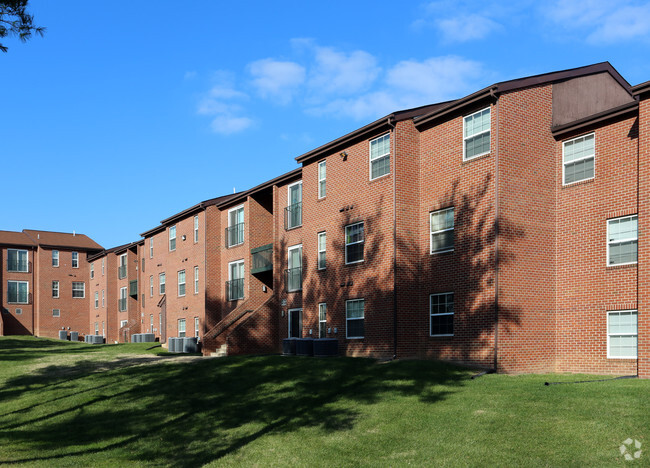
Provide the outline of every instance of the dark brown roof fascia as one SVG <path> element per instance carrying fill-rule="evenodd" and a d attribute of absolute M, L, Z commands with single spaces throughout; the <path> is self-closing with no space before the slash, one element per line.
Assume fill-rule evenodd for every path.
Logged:
<path fill-rule="evenodd" d="M 116 255 L 117 255 L 121 254 L 132 248 L 137 246 L 139 242 L 140 241 L 136 241 L 128 244 L 126 244 L 117 248 L 112 252 Z"/>
<path fill-rule="evenodd" d="M 127 248 L 127 247 L 132 244 L 126 244 L 118 246 L 112 248 L 103 250 L 95 254 L 93 254 L 87 257 L 87 261 L 91 261 L 117 251 L 120 250 Z"/>
<path fill-rule="evenodd" d="M 645 82 L 632 87 L 632 91 L 633 95 L 638 96 L 642 96 L 640 95 L 650 93 L 650 81 Z"/>
<path fill-rule="evenodd" d="M 144 232 L 139 235 L 143 237 L 148 237 L 157 233 L 160 232 L 164 231 L 167 227 L 163 225 L 160 225 L 156 227 Z"/>
<path fill-rule="evenodd" d="M 102 251 L 102 249 L 93 248 L 89 247 L 69 246 L 54 245 L 42 244 L 37 244 L 42 248 L 57 250 L 81 251 L 88 252 L 93 252 Z"/>
<path fill-rule="evenodd" d="M 492 87 L 485 88 L 458 100 L 452 101 L 433 112 L 415 119 L 414 122 L 416 128 L 420 129 L 424 126 L 434 121 L 472 105 L 490 98 L 496 99 L 495 93 L 496 87 L 492 85 Z"/>
<path fill-rule="evenodd" d="M 600 123 L 638 112 L 639 102 L 635 101 L 595 114 L 594 115 L 552 128 L 551 131 L 554 138 L 558 139 L 568 134 L 580 131 L 594 126 Z"/>
<path fill-rule="evenodd" d="M 299 178 L 302 173 L 302 168 L 300 167 L 282 175 L 258 185 L 246 191 L 234 195 L 229 199 L 217 204 L 218 209 L 222 209 L 231 206 L 244 200 L 249 196 L 271 187 L 275 185 L 280 184 L 293 179 Z"/>

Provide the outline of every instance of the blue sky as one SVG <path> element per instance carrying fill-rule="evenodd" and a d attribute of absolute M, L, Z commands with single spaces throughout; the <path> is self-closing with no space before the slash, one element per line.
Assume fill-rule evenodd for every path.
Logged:
<path fill-rule="evenodd" d="M 3 184 L 0 230 L 37 229 L 85 233 L 107 248 L 139 239 L 139 233 L 156 226 L 159 221 L 200 201 L 249 188 L 297 167 L 293 158 L 393 111 L 460 97 L 498 81 L 608 61 L 633 85 L 650 79 L 650 2 L 593 0 L 536 2 L 444 1 L 432 2 L 342 1 L 315 2 L 301 1 L 252 2 L 143 0 L 121 4 L 105 1 L 30 0 L 36 24 L 47 27 L 46 35 L 23 44 L 15 39 L 3 40 L 10 52 L 0 55 L 0 83 L 3 95 L 0 131 Z"/>

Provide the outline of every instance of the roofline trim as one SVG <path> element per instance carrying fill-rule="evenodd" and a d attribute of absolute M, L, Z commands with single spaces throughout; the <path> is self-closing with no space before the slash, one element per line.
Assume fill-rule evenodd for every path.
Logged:
<path fill-rule="evenodd" d="M 622 105 L 572 122 L 551 128 L 552 136 L 557 139 L 570 133 L 595 125 L 604 121 L 612 119 L 638 111 L 639 101 L 633 101 Z"/>
<path fill-rule="evenodd" d="M 238 203 L 250 196 L 272 186 L 292 179 L 302 174 L 302 166 L 282 175 L 258 185 L 250 189 L 240 193 L 220 203 L 216 204 L 219 209 Z"/>

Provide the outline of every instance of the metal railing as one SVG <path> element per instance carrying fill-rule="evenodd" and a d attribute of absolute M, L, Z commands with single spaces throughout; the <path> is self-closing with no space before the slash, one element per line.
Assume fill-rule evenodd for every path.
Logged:
<path fill-rule="evenodd" d="M 225 228 L 226 249 L 227 248 L 241 244 L 244 242 L 244 223 L 239 223 Z"/>
<path fill-rule="evenodd" d="M 127 274 L 127 266 L 125 265 L 123 265 L 118 267 L 118 278 L 121 279 L 126 278 Z"/>
<path fill-rule="evenodd" d="M 31 262 L 25 261 L 14 260 L 14 261 L 11 260 L 7 262 L 7 272 L 25 272 L 27 273 L 31 272 Z"/>
<path fill-rule="evenodd" d="M 286 207 L 285 210 L 285 230 L 293 229 L 302 225 L 302 202 L 299 202 Z"/>
<path fill-rule="evenodd" d="M 273 268 L 273 262 L 272 258 L 273 250 L 273 244 L 269 244 L 264 246 L 253 249 L 251 249 L 252 259 L 252 267 L 251 274 L 260 273 L 266 271 L 271 271 Z"/>
<path fill-rule="evenodd" d="M 126 311 L 127 309 L 127 298 L 120 298 L 119 301 L 119 311 Z"/>
<path fill-rule="evenodd" d="M 227 298 L 228 301 L 232 301 L 239 300 L 244 298 L 244 280 L 243 278 L 237 279 L 226 282 L 226 286 Z"/>
<path fill-rule="evenodd" d="M 287 292 L 298 291 L 302 290 L 302 267 L 293 268 L 285 270 L 285 280 L 286 288 Z"/>

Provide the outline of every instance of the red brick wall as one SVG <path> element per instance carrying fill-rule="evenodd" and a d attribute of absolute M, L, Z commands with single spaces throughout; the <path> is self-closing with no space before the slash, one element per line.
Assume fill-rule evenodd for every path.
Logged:
<path fill-rule="evenodd" d="M 3 317 L 3 329 L 2 333 L 5 335 L 22 335 L 33 334 L 36 328 L 34 312 L 35 308 L 34 300 L 35 296 L 35 265 L 36 251 L 23 247 L 2 247 L 0 250 L 0 281 L 1 309 L 0 313 Z M 29 283 L 28 289 L 31 299 L 30 304 L 16 304 L 8 302 L 7 291 L 9 280 L 26 281 Z M 28 250 L 28 259 L 31 266 L 29 272 L 8 272 L 8 249 Z M 21 313 L 16 313 L 18 308 Z"/>
<path fill-rule="evenodd" d="M 90 310 L 88 327 L 85 334 L 95 334 L 95 323 L 98 324 L 99 333 L 102 334 L 102 325 L 107 344 L 114 342 L 118 339 L 117 333 L 119 324 L 116 323 L 117 317 L 117 295 L 115 291 L 115 278 L 106 274 L 115 268 L 114 255 L 108 254 L 97 258 L 89 263 L 94 265 L 94 279 L 88 278 L 90 293 Z M 94 293 L 98 293 L 99 305 L 96 310 L 94 306 Z M 102 291 L 104 294 L 104 300 L 102 303 Z M 104 269 L 102 272 L 102 262 L 104 262 Z M 109 314 L 109 310 L 113 312 Z"/>
<path fill-rule="evenodd" d="M 650 98 L 646 95 L 641 98 L 639 109 L 639 115 L 637 123 L 639 130 L 639 233 L 638 298 L 638 373 L 640 377 L 650 378 L 650 244 L 647 239 L 650 234 Z"/>

